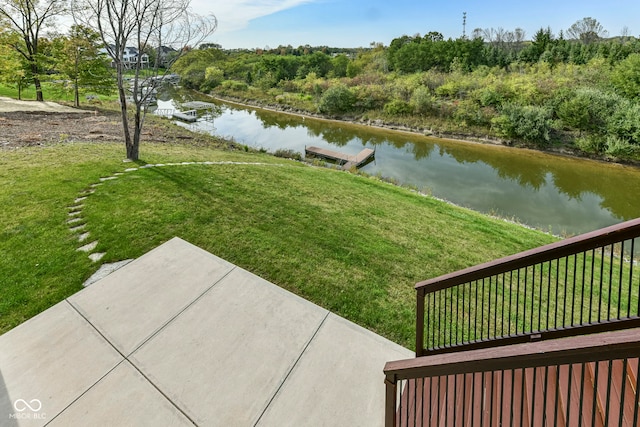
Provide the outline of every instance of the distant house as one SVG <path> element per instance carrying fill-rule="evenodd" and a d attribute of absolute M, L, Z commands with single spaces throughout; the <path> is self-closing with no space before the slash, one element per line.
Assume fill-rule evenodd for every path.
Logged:
<path fill-rule="evenodd" d="M 168 67 L 173 61 L 178 52 L 177 50 L 169 46 L 162 46 L 157 50 L 158 66 L 163 67 Z"/>
<path fill-rule="evenodd" d="M 137 64 L 140 53 L 138 48 L 133 47 L 125 47 L 122 58 L 123 63 L 126 68 L 133 68 Z M 146 53 L 142 53 L 140 57 L 140 67 L 144 69 L 149 67 L 149 57 Z M 102 48 L 101 52 L 108 54 L 111 52 L 115 51 L 115 45 L 109 45 L 108 48 Z M 115 68 L 115 63 L 112 59 L 111 66 Z"/>

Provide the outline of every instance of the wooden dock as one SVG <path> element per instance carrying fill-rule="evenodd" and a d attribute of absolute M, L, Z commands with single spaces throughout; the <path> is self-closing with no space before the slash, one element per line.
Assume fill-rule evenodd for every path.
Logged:
<path fill-rule="evenodd" d="M 190 110 L 182 112 L 178 111 L 174 111 L 172 114 L 173 118 L 179 119 L 188 122 L 194 122 L 198 119 L 196 110 Z"/>
<path fill-rule="evenodd" d="M 305 147 L 305 155 L 310 155 L 316 157 L 334 161 L 341 165 L 343 170 L 348 170 L 355 166 L 357 168 L 373 158 L 376 151 L 368 148 L 363 149 L 361 152 L 354 156 L 326 149 L 310 146 L 312 147 Z"/>

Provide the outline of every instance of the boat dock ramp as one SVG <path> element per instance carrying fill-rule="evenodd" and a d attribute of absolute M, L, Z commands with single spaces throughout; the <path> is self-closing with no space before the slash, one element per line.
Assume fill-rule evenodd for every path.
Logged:
<path fill-rule="evenodd" d="M 305 147 L 305 155 L 321 158 L 337 162 L 341 166 L 342 170 L 348 170 L 354 167 L 359 168 L 375 156 L 375 150 L 367 148 L 363 149 L 361 152 L 354 156 L 331 150 L 310 146 L 312 147 Z"/>

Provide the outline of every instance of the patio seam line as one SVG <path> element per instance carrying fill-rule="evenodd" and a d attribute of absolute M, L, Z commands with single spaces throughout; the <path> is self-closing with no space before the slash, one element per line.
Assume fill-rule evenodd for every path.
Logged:
<path fill-rule="evenodd" d="M 141 343 L 137 346 L 126 356 L 127 360 L 131 356 L 143 346 L 155 337 L 177 318 L 202 298 L 217 285 L 229 275 L 238 268 L 234 263 L 233 266 L 230 270 L 217 280 L 210 286 L 201 292 L 195 299 L 190 302 L 177 313 L 172 317 L 165 322 L 154 332 Z"/>
<path fill-rule="evenodd" d="M 72 311 L 78 314 L 81 318 L 85 322 L 110 346 L 123 358 L 117 363 L 102 376 L 98 379 L 92 384 L 83 391 L 71 402 L 66 406 L 57 414 L 51 419 L 46 422 L 45 426 L 49 424 L 58 417 L 75 403 L 90 390 L 94 387 L 101 381 L 105 378 L 126 360 L 127 358 L 87 319 L 68 299 L 63 300 L 68 304 Z"/>
<path fill-rule="evenodd" d="M 108 338 L 67 298 L 65 302 L 87 322 L 123 359 L 118 363 L 102 377 L 89 387 L 60 412 L 54 419 L 67 409 L 74 403 L 90 390 L 100 381 L 112 372 L 118 366 L 125 360 L 154 388 L 177 410 L 187 418 L 192 424 L 197 426 L 196 422 L 184 411 L 152 381 L 151 381 L 129 357 L 163 330 L 178 317 L 199 300 L 213 288 L 228 276 L 232 272 L 238 268 L 236 265 L 232 264 L 232 268 L 221 277 L 199 294 L 194 300 L 190 302 L 171 318 L 165 322 L 153 333 L 127 355 L 118 349 L 114 343 Z"/>
<path fill-rule="evenodd" d="M 295 368 L 298 364 L 317 335 L 324 325 L 326 321 L 331 314 L 330 310 L 326 310 L 327 312 L 315 331 L 314 332 L 289 370 L 286 374 L 278 387 L 269 400 L 267 404 L 262 411 L 260 415 L 256 421 L 253 425 L 253 427 L 257 427 L 265 413 L 276 398 L 280 391 L 287 381 Z"/>
<path fill-rule="evenodd" d="M 187 414 L 154 383 L 140 370 L 136 364 L 121 352 L 96 326 L 76 307 L 67 299 L 64 300 L 81 316 L 83 320 L 87 322 L 104 340 L 109 345 L 122 357 L 122 360 L 118 363 L 103 376 L 83 392 L 71 403 L 45 425 L 47 425 L 61 414 L 94 387 L 103 379 L 111 373 L 117 367 L 126 361 L 155 389 L 169 402 L 169 404 L 179 412 L 195 426 L 198 426 L 191 417 Z M 211 287 L 215 286 L 219 282 L 215 282 Z M 167 325 L 165 324 L 159 329 L 162 329 Z M 156 334 L 152 334 L 151 338 Z M 171 319 L 172 321 L 175 317 Z"/>
<path fill-rule="evenodd" d="M 52 418 L 48 420 L 44 425 L 45 427 L 51 423 L 60 416 L 68 409 L 71 407 L 79 400 L 91 390 L 99 383 L 113 372 L 117 368 L 127 360 L 123 358 L 110 369 L 102 376 L 95 381 L 94 383 L 89 386 L 83 391 L 58 413 Z"/>

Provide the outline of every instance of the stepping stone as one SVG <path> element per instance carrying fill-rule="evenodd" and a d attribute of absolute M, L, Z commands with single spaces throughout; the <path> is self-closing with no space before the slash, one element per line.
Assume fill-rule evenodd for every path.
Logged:
<path fill-rule="evenodd" d="M 93 251 L 96 247 L 98 243 L 98 241 L 94 241 L 81 247 L 76 250 L 84 252 L 89 252 Z"/>
<path fill-rule="evenodd" d="M 124 174 L 122 172 L 118 172 L 113 174 L 115 175 L 113 176 L 120 176 Z"/>
<path fill-rule="evenodd" d="M 79 217 L 74 217 L 76 218 L 72 218 L 66 221 L 68 224 L 72 224 L 77 223 L 83 221 L 83 219 Z"/>
<path fill-rule="evenodd" d="M 120 261 L 112 263 L 108 263 L 104 264 L 88 279 L 83 284 L 84 288 L 88 286 L 109 275 L 109 274 L 130 263 L 134 259 L 128 259 L 126 260 Z M 89 255 L 89 259 L 90 258 L 95 255 L 105 255 L 97 253 Z"/>
<path fill-rule="evenodd" d="M 75 203 L 78 203 L 87 199 L 87 196 L 83 196 L 75 199 Z"/>
<path fill-rule="evenodd" d="M 116 176 L 112 176 L 110 177 L 102 177 L 98 179 L 103 182 L 105 181 L 118 179 L 117 178 Z"/>
<path fill-rule="evenodd" d="M 78 211 L 73 211 L 68 213 L 68 216 L 73 217 L 83 214 L 82 213 L 79 209 Z"/>
<path fill-rule="evenodd" d="M 70 206 L 66 207 L 70 210 L 68 211 L 79 211 L 85 206 L 82 204 L 80 204 L 78 205 Z"/>
<path fill-rule="evenodd" d="M 102 185 L 102 183 L 93 183 L 95 184 L 91 184 L 90 187 L 94 188 L 98 186 Z"/>
<path fill-rule="evenodd" d="M 100 260 L 106 254 L 104 253 L 93 253 L 88 256 L 91 261 L 96 262 Z"/>
<path fill-rule="evenodd" d="M 124 170 L 126 171 L 124 172 L 129 172 L 136 171 L 139 169 L 137 168 L 128 168 Z"/>
<path fill-rule="evenodd" d="M 89 237 L 90 233 L 89 232 L 85 232 L 78 236 L 78 240 L 79 242 L 83 242 Z"/>
<path fill-rule="evenodd" d="M 82 230 L 86 227 L 86 224 L 80 224 L 82 225 L 75 226 L 70 228 L 71 233 L 72 232 L 76 232 Z"/>

